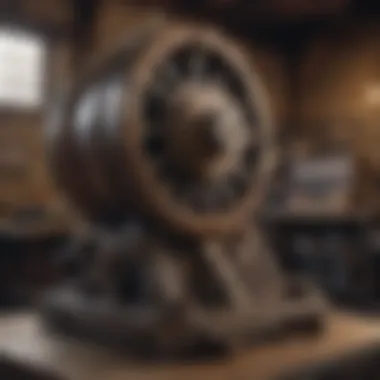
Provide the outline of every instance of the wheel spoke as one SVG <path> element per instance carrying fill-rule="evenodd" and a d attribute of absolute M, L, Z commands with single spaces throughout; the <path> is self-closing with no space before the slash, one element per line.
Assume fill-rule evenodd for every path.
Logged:
<path fill-rule="evenodd" d="M 245 84 L 224 59 L 216 54 L 208 56 L 204 50 L 190 48 L 182 49 L 164 63 L 156 73 L 154 84 L 147 95 L 147 116 L 149 120 L 147 132 L 146 147 L 153 162 L 158 179 L 166 186 L 171 194 L 179 203 L 192 209 L 197 213 L 226 211 L 234 207 L 235 203 L 245 195 L 249 188 L 254 167 L 258 154 L 256 132 L 251 126 L 246 114 L 250 112 L 245 94 Z M 174 88 L 181 90 L 179 94 L 183 97 L 183 91 L 190 82 L 190 89 L 192 81 L 197 86 L 201 86 L 198 91 L 209 91 L 210 86 L 221 92 L 221 104 L 218 95 L 213 94 L 211 104 L 219 105 L 219 112 L 231 112 L 220 105 L 230 98 L 233 99 L 228 107 L 236 107 L 235 111 L 239 116 L 229 122 L 233 124 L 242 124 L 242 128 L 247 128 L 249 144 L 236 148 L 237 164 L 226 169 L 227 179 L 222 180 L 219 173 L 207 186 L 187 171 L 187 164 L 181 164 L 181 149 L 175 149 L 175 140 L 181 141 L 181 131 L 177 137 L 173 136 L 174 146 L 173 153 L 170 147 L 173 142 L 168 144 L 165 150 L 166 133 L 172 133 L 177 129 L 165 128 L 165 120 L 171 120 L 174 112 L 179 112 L 179 116 L 173 118 L 181 123 L 183 113 L 186 112 L 187 107 L 182 108 L 182 103 L 171 103 L 169 95 Z M 198 104 L 196 98 L 190 101 L 191 107 Z"/>
<path fill-rule="evenodd" d="M 181 80 L 182 76 L 180 70 L 177 65 L 173 62 L 168 62 L 165 66 L 163 72 L 163 78 L 165 78 L 171 85 L 176 84 Z"/>
<path fill-rule="evenodd" d="M 188 65 L 191 79 L 195 80 L 196 81 L 200 81 L 204 80 L 207 67 L 206 57 L 199 51 L 191 54 L 190 56 Z"/>

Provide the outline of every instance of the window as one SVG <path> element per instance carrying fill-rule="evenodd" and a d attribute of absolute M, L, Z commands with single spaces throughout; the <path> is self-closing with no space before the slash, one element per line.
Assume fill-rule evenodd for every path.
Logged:
<path fill-rule="evenodd" d="M 0 27 L 0 107 L 6 107 L 32 109 L 42 106 L 44 93 L 45 51 L 46 47 L 43 39 L 36 35 L 16 29 Z"/>

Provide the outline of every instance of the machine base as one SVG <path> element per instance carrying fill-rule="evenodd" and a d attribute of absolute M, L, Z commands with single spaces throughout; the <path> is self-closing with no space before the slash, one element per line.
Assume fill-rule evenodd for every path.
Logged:
<path fill-rule="evenodd" d="M 89 342 L 93 342 L 146 358 L 154 359 L 175 358 L 181 359 L 226 354 L 245 346 L 274 341 L 292 334 L 317 333 L 323 325 L 321 300 L 312 297 L 302 300 L 277 302 L 277 304 L 257 306 L 238 311 L 218 311 L 190 310 L 186 313 L 153 306 L 120 306 L 104 299 L 90 299 L 80 295 L 73 289 L 66 288 L 52 293 L 44 306 L 44 319 L 48 326 L 55 331 Z"/>
<path fill-rule="evenodd" d="M 306 281 L 289 277 L 280 269 L 270 251 L 260 240 L 257 234 L 250 233 L 233 242 L 214 241 L 191 245 L 173 247 L 170 242 L 147 235 L 142 235 L 140 244 L 134 247 L 126 243 L 132 239 L 114 237 L 105 245 L 100 244 L 82 273 L 68 285 L 55 290 L 48 295 L 43 304 L 43 314 L 48 325 L 57 330 L 82 339 L 108 345 L 140 355 L 157 358 L 176 357 L 233 352 L 242 347 L 278 338 L 289 333 L 318 331 L 326 305 L 322 296 Z"/>

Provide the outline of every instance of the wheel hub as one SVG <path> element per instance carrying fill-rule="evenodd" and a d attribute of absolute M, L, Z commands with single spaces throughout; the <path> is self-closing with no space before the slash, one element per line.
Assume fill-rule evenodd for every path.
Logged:
<path fill-rule="evenodd" d="M 182 86 L 176 91 L 170 101 L 169 109 L 167 142 L 171 157 L 181 171 L 195 180 L 206 181 L 221 179 L 237 168 L 242 155 L 248 144 L 248 128 L 241 109 L 235 100 L 220 86 L 213 84 L 202 85 L 191 83 Z"/>

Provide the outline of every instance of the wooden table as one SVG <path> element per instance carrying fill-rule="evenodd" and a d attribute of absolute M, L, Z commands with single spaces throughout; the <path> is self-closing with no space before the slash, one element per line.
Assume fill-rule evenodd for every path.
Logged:
<path fill-rule="evenodd" d="M 220 363 L 156 365 L 135 364 L 97 348 L 56 339 L 47 333 L 41 325 L 36 315 L 26 313 L 0 315 L 0 354 L 42 369 L 46 369 L 60 375 L 63 380 L 175 380 L 258 380 L 275 379 L 279 374 L 294 368 L 351 352 L 356 349 L 380 343 L 380 322 L 373 318 L 334 313 L 326 317 L 326 327 L 322 333 L 314 337 L 299 337 L 245 351 Z"/>

